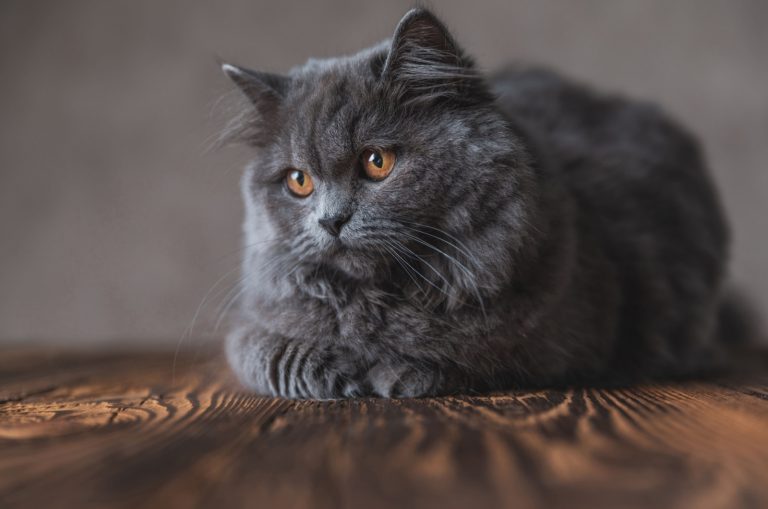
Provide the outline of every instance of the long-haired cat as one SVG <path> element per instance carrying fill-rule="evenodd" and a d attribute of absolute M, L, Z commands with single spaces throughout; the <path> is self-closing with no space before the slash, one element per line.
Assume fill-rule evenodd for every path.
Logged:
<path fill-rule="evenodd" d="M 494 76 L 482 76 L 442 23 L 426 9 L 413 9 L 400 21 L 391 40 L 349 57 L 311 61 L 283 76 L 225 64 L 222 68 L 249 100 L 233 134 L 253 147 L 253 160 L 242 177 L 245 245 L 243 293 L 226 348 L 230 364 L 242 382 L 259 393 L 298 398 L 330 398 L 360 396 L 408 397 L 687 372 L 698 367 L 714 340 L 728 240 L 723 215 L 696 141 L 654 106 L 597 93 L 548 71 L 509 68 Z"/>

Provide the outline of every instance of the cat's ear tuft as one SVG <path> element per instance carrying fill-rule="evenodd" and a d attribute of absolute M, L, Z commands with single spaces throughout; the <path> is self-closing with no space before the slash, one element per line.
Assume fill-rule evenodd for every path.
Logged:
<path fill-rule="evenodd" d="M 222 63 L 221 66 L 222 70 L 226 75 L 232 79 L 236 79 L 238 77 L 242 74 L 242 70 L 238 67 L 234 65 L 227 63 Z"/>
<path fill-rule="evenodd" d="M 400 85 L 402 90 L 411 98 L 429 98 L 455 96 L 463 86 L 478 78 L 471 59 L 465 56 L 443 23 L 431 12 L 422 8 L 416 8 L 408 12 L 400 21 L 395 31 L 382 73 L 383 78 Z"/>
<path fill-rule="evenodd" d="M 227 63 L 222 63 L 221 68 L 224 73 L 239 89 L 254 107 L 254 112 L 244 112 L 242 117 L 235 122 L 235 126 L 230 130 L 234 133 L 229 138 L 240 138 L 249 143 L 256 145 L 264 143 L 278 114 L 280 106 L 284 100 L 290 85 L 290 78 L 281 75 L 247 69 L 242 67 Z"/>
<path fill-rule="evenodd" d="M 223 73 L 228 76 L 249 99 L 255 103 L 264 100 L 276 99 L 278 100 L 283 98 L 287 90 L 289 78 L 275 74 L 247 69 L 242 67 L 227 63 L 223 63 L 221 66 Z"/>

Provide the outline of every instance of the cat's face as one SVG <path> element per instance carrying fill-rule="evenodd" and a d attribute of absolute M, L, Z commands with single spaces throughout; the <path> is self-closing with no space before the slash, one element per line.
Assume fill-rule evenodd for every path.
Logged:
<path fill-rule="evenodd" d="M 276 250 L 290 253 L 294 260 L 341 270 L 355 278 L 369 278 L 383 273 L 382 268 L 399 261 L 403 263 L 423 250 L 423 235 L 439 231 L 456 231 L 456 222 L 467 223 L 469 217 L 478 215 L 479 192 L 513 185 L 513 177 L 484 174 L 483 169 L 498 150 L 500 126 L 484 86 L 442 25 L 435 19 L 415 19 L 409 25 L 406 18 L 398 28 L 393 41 L 351 57 L 325 61 L 313 61 L 283 77 L 225 65 L 224 70 L 246 94 L 254 108 L 242 129 L 247 141 L 258 148 L 258 159 L 243 179 L 249 226 L 257 231 L 268 224 Z"/>

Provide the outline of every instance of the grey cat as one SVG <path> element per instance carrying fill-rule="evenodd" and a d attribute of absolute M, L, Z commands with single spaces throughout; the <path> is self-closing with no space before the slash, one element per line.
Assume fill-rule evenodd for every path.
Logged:
<path fill-rule="evenodd" d="M 696 141 L 654 106 L 596 93 L 548 71 L 510 68 L 492 77 L 481 76 L 441 22 L 426 9 L 413 9 L 399 22 L 392 40 L 344 59 L 312 60 L 283 77 L 225 64 L 222 68 L 250 101 L 231 134 L 254 147 L 255 159 L 242 178 L 245 218 L 244 285 L 237 315 L 225 345 L 229 361 L 242 383 L 260 393 L 291 398 L 410 397 L 687 373 L 703 366 L 714 347 L 728 239 L 724 217 Z"/>

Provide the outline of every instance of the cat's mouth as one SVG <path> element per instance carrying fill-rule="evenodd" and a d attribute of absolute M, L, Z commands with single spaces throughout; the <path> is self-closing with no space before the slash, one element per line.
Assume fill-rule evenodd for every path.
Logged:
<path fill-rule="evenodd" d="M 364 255 L 367 250 L 356 242 L 354 238 L 350 238 L 343 236 L 334 237 L 328 241 L 324 249 L 325 254 L 330 258 L 338 256 L 347 256 Z"/>

